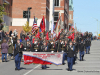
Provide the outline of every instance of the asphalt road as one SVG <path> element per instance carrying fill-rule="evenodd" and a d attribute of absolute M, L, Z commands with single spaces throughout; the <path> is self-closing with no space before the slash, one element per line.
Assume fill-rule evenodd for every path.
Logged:
<path fill-rule="evenodd" d="M 35 64 L 28 65 L 24 65 L 23 61 L 21 64 L 21 70 L 19 71 L 15 71 L 15 64 L 13 60 L 12 60 L 8 62 L 4 62 L 0 63 L 0 75 L 66 75 L 64 74 L 68 75 L 66 74 L 71 75 L 81 75 L 79 74 L 84 75 L 91 75 L 89 74 L 94 75 L 100 75 L 100 41 L 92 41 L 92 45 L 91 47 L 90 54 L 85 54 L 84 59 L 84 61 L 81 61 L 77 60 L 75 65 L 73 67 L 73 71 L 70 71 L 72 72 L 65 70 L 68 68 L 67 63 L 67 61 L 64 62 L 67 64 L 58 66 L 54 65 L 48 65 L 49 68 L 45 70 L 43 70 L 41 69 L 41 65 Z M 79 55 L 78 56 L 79 58 Z"/>

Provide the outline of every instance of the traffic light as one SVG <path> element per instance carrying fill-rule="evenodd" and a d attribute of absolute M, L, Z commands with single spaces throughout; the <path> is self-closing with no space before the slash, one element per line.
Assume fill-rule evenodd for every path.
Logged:
<path fill-rule="evenodd" d="M 23 11 L 23 18 L 28 18 L 28 11 Z M 29 12 L 29 19 L 30 17 L 30 10 Z"/>

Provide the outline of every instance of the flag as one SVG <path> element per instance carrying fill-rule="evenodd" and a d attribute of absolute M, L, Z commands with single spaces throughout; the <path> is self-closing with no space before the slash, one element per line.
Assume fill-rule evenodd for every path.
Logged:
<path fill-rule="evenodd" d="M 48 31 L 46 35 L 46 40 L 49 40 Z"/>
<path fill-rule="evenodd" d="M 52 15 L 52 19 L 51 30 L 51 34 L 53 34 L 54 26 L 54 17 Z"/>
<path fill-rule="evenodd" d="M 76 34 L 73 33 L 69 36 L 68 37 L 70 40 L 71 38 L 73 42 L 74 39 L 74 35 Z"/>
<path fill-rule="evenodd" d="M 59 31 L 60 32 L 63 28 L 61 27 L 63 27 L 61 23 L 61 17 L 60 17 L 57 22 L 54 30 L 58 38 Z"/>
<path fill-rule="evenodd" d="M 75 30 L 73 26 L 71 26 L 69 30 L 70 31 L 74 31 Z"/>
<path fill-rule="evenodd" d="M 40 40 L 40 33 L 38 32 L 35 37 L 39 38 Z"/>
<path fill-rule="evenodd" d="M 38 27 L 37 28 L 37 24 L 35 20 L 35 16 L 34 15 L 34 20 L 32 28 L 32 33 L 34 34 Z"/>
<path fill-rule="evenodd" d="M 43 33 L 45 30 L 45 22 L 44 15 L 40 24 L 40 28 Z"/>

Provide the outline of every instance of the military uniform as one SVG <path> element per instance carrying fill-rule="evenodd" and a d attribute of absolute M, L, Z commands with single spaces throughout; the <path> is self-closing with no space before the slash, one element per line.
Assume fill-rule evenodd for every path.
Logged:
<path fill-rule="evenodd" d="M 34 52 L 40 52 L 41 46 L 40 46 L 38 41 L 37 40 L 36 38 L 34 42 L 32 45 L 32 49 L 30 49 Z"/>
<path fill-rule="evenodd" d="M 26 45 L 26 51 L 30 51 L 31 48 L 31 44 L 30 43 Z"/>
<path fill-rule="evenodd" d="M 50 52 L 53 52 L 51 53 L 55 52 L 55 44 L 53 40 L 52 40 L 49 47 L 50 47 Z"/>

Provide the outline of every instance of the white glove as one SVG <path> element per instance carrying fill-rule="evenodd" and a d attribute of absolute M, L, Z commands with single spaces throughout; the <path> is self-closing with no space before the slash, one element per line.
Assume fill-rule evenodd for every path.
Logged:
<path fill-rule="evenodd" d="M 26 48 L 23 49 L 26 50 Z"/>
<path fill-rule="evenodd" d="M 51 51 L 51 53 L 54 53 L 54 51 Z"/>
<path fill-rule="evenodd" d="M 63 50 L 62 53 L 64 52 Z"/>
<path fill-rule="evenodd" d="M 35 51 L 37 52 L 39 50 L 36 49 Z"/>
<path fill-rule="evenodd" d="M 53 42 L 50 43 L 53 44 Z"/>

